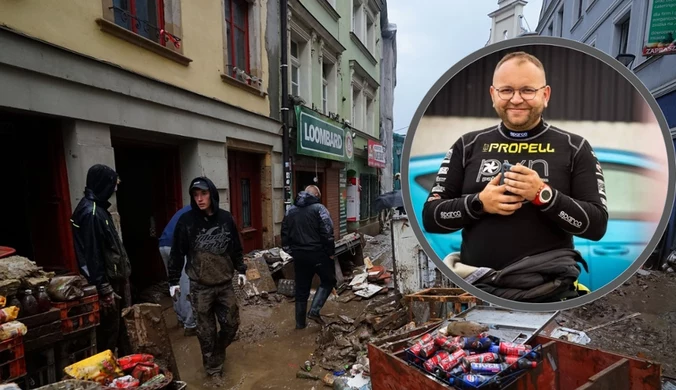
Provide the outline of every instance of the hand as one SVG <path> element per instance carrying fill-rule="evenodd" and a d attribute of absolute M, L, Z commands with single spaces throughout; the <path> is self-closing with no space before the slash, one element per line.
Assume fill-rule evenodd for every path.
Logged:
<path fill-rule="evenodd" d="M 118 295 L 113 292 L 109 293 L 100 297 L 100 303 L 103 311 L 110 312 L 114 312 L 116 309 L 116 303 L 115 301 L 117 297 L 117 299 L 121 299 Z"/>
<path fill-rule="evenodd" d="M 523 197 L 518 195 L 506 195 L 506 185 L 499 185 L 501 175 L 501 172 L 489 182 L 479 195 L 479 198 L 483 204 L 484 211 L 490 214 L 496 214 L 508 216 L 512 214 L 522 206 Z"/>
<path fill-rule="evenodd" d="M 181 291 L 180 290 L 180 286 L 176 285 L 177 286 L 170 286 L 169 290 L 171 298 L 175 300 L 173 301 L 176 301 L 180 295 Z"/>
<path fill-rule="evenodd" d="M 505 174 L 505 181 L 504 181 L 507 191 L 520 196 L 529 201 L 533 201 L 537 193 L 545 183 L 542 181 L 537 172 L 524 166 L 519 163 L 519 164 L 513 166 L 511 170 Z"/>
<path fill-rule="evenodd" d="M 243 286 L 246 285 L 247 281 L 247 278 L 245 274 L 238 274 L 238 284 L 239 286 Z"/>

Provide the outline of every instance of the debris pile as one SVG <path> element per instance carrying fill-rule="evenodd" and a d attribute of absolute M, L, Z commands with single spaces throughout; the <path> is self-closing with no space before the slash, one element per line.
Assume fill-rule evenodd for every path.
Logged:
<path fill-rule="evenodd" d="M 404 328 L 408 329 L 408 309 L 404 306 L 401 294 L 395 293 L 384 296 L 373 298 L 361 314 L 355 319 L 342 315 L 335 316 L 323 315 L 327 325 L 322 330 L 317 339 L 318 348 L 313 355 L 319 366 L 334 373 L 342 371 L 351 366 L 361 357 L 366 356 L 368 343 L 376 339 L 399 332 Z M 364 371 L 368 372 L 367 364 Z"/>
<path fill-rule="evenodd" d="M 48 284 L 50 279 L 56 275 L 52 272 L 46 272 L 34 262 L 22 256 L 11 256 L 3 259 L 0 263 L 0 295 L 7 297 L 16 295 L 17 291 L 21 289 L 36 289 L 40 286 L 44 286 Z"/>

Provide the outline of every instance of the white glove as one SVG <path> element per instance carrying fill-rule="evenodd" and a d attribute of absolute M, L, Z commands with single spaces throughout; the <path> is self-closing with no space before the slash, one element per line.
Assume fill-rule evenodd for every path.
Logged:
<path fill-rule="evenodd" d="M 238 277 L 238 284 L 239 286 L 243 286 L 246 285 L 247 281 L 247 278 L 245 274 L 239 274 Z"/>
<path fill-rule="evenodd" d="M 173 298 L 180 296 L 180 286 L 176 285 L 177 286 L 172 286 L 169 288 L 170 296 Z"/>

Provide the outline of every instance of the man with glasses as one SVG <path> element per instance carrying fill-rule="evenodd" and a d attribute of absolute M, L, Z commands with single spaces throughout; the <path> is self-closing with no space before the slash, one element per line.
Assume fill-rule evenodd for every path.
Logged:
<path fill-rule="evenodd" d="M 433 233 L 449 233 L 462 229 L 462 244 L 459 262 L 467 265 L 500 270 L 524 258 L 563 249 L 573 249 L 573 235 L 597 241 L 605 235 L 608 218 L 603 172 L 590 144 L 581 136 L 566 132 L 545 122 L 542 116 L 551 96 L 551 88 L 547 85 L 544 67 L 537 58 L 524 52 L 513 52 L 502 58 L 495 68 L 490 93 L 494 109 L 502 121 L 497 126 L 464 134 L 449 150 L 441 165 L 433 187 L 423 207 L 423 224 L 426 231 Z"/>

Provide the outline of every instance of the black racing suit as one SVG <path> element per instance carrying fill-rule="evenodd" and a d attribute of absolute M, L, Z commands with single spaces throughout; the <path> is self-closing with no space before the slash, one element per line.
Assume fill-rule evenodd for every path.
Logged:
<path fill-rule="evenodd" d="M 118 175 L 112 168 L 98 164 L 90 168 L 87 175 L 84 196 L 74 211 L 71 219 L 75 250 L 80 272 L 90 284 L 96 286 L 100 296 L 103 297 L 115 292 L 122 298 L 120 302 L 116 302 L 115 310 L 100 310 L 101 320 L 97 332 L 97 342 L 98 350 L 103 351 L 109 349 L 114 352 L 117 346 L 120 356 L 131 353 L 128 343 L 126 328 L 121 318 L 122 309 L 130 305 L 129 282 L 131 267 L 127 254 L 114 225 L 111 215 L 107 210 L 111 205 L 108 201 L 115 191 Z"/>
<path fill-rule="evenodd" d="M 186 273 L 190 280 L 190 299 L 197 325 L 197 335 L 201 348 L 205 370 L 209 375 L 222 374 L 226 349 L 234 339 L 240 324 L 239 311 L 233 285 L 233 278 L 236 278 L 236 273 L 245 274 L 248 267 L 244 263 L 241 243 L 235 221 L 230 213 L 219 208 L 219 194 L 214 184 L 207 178 L 202 177 L 192 180 L 189 189 L 195 181 L 202 180 L 208 184 L 213 215 L 209 216 L 199 208 L 191 196 L 192 209 L 181 216 L 176 224 L 169 262 L 169 280 L 170 286 L 178 285 L 185 262 Z M 221 327 L 217 333 L 216 320 Z"/>
<path fill-rule="evenodd" d="M 580 136 L 563 131 L 541 121 L 534 129 L 524 132 L 512 132 L 502 125 L 464 134 L 446 154 L 423 210 L 423 224 L 426 231 L 434 233 L 448 233 L 462 229 L 461 262 L 474 266 L 489 267 L 499 270 L 524 257 L 560 248 L 573 248 L 573 235 L 596 241 L 600 240 L 606 232 L 608 217 L 603 172 L 590 144 Z M 479 215 L 470 209 L 471 202 L 500 171 L 504 162 L 519 163 L 537 172 L 543 181 L 552 188 L 553 196 L 549 204 L 539 207 L 527 201 L 511 216 L 484 213 Z"/>
<path fill-rule="evenodd" d="M 320 278 L 320 287 L 316 293 L 311 309 L 311 313 L 318 316 L 321 309 L 336 283 L 335 267 L 334 262 L 331 258 L 335 253 L 333 222 L 326 207 L 320 203 L 318 198 L 302 190 L 298 195 L 293 206 L 289 210 L 282 222 L 281 238 L 283 248 L 294 258 L 295 288 L 296 314 L 297 327 L 302 329 L 305 325 L 305 312 L 311 288 L 312 280 L 316 273 Z"/>

